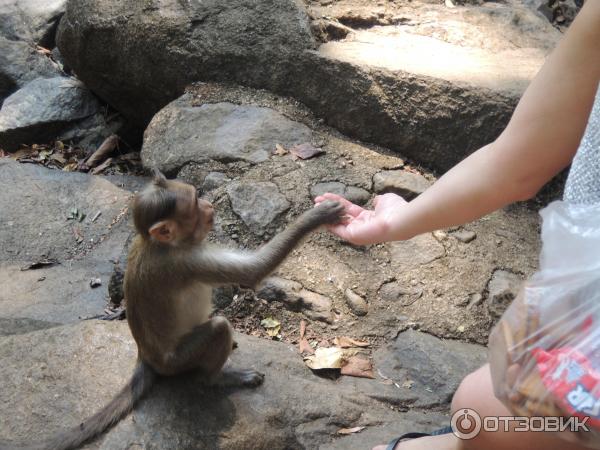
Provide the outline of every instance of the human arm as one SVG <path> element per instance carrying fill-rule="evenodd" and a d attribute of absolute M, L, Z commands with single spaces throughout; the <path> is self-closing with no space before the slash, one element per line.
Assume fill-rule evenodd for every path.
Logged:
<path fill-rule="evenodd" d="M 390 193 L 376 199 L 375 210 L 369 211 L 345 202 L 348 218 L 343 224 L 330 227 L 331 231 L 354 244 L 368 244 L 386 241 L 407 239 L 424 232 L 469 222 L 513 202 L 530 198 L 548 181 L 571 161 L 584 132 L 600 77 L 600 0 L 588 0 L 563 38 L 526 90 L 505 130 L 494 142 L 478 150 L 450 170 L 425 192 L 409 203 Z M 326 199 L 340 199 L 332 193 L 315 198 L 317 203 Z"/>

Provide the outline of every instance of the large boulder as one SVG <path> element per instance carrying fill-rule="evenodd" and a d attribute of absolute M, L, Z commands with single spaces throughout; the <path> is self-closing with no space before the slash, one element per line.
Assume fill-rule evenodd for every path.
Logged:
<path fill-rule="evenodd" d="M 29 82 L 39 78 L 50 78 L 58 76 L 61 73 L 59 67 L 50 59 L 41 54 L 36 50 L 34 45 L 24 41 L 17 41 L 8 39 L 0 35 L 0 106 L 4 99 L 16 90 L 22 87 Z"/>
<path fill-rule="evenodd" d="M 12 40 L 18 40 L 25 41 L 37 44 L 47 48 L 54 47 L 55 32 L 59 21 L 64 13 L 66 4 L 66 0 L 0 0 L 0 35 Z"/>
<path fill-rule="evenodd" d="M 495 139 L 506 124 L 519 97 L 560 35 L 544 18 L 517 4 L 491 4 L 450 8 L 434 4 L 379 5 L 374 2 L 341 1 L 321 7 L 319 2 L 309 2 L 314 21 L 328 20 L 343 26 L 347 33 L 344 40 L 324 43 L 317 49 L 308 27 L 308 18 L 302 4 L 291 0 L 167 2 L 150 6 L 132 0 L 116 1 L 70 0 L 58 34 L 58 44 L 67 62 L 90 88 L 131 119 L 144 127 L 161 107 L 179 95 L 190 82 L 202 80 L 232 81 L 245 85 L 262 88 L 297 98 L 338 129 L 352 136 L 389 147 L 433 168 L 446 170 L 476 148 Z"/>
<path fill-rule="evenodd" d="M 268 80 L 282 73 L 287 63 L 301 51 L 315 46 L 309 27 L 308 18 L 296 0 L 235 0 L 224 2 L 217 0 L 197 2 L 140 2 L 136 0 L 70 0 L 67 5 L 67 11 L 59 27 L 57 43 L 67 63 L 90 88 L 127 116 L 144 125 L 162 106 L 182 93 L 183 89 L 189 82 L 206 79 L 230 79 L 248 83 L 268 85 Z"/>
<path fill-rule="evenodd" d="M 91 92 L 77 80 L 61 77 L 54 78 L 39 78 L 29 83 L 6 99 L 0 112 L 0 148 L 10 151 L 15 150 L 22 144 L 41 142 L 51 139 L 58 133 L 74 126 L 78 122 L 100 112 L 100 104 Z"/>

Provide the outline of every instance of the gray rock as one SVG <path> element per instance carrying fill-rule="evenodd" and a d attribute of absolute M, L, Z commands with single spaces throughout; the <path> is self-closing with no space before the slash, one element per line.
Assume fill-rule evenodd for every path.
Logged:
<path fill-rule="evenodd" d="M 257 296 L 269 301 L 280 301 L 290 310 L 302 312 L 303 314 L 312 319 L 329 323 L 333 321 L 331 309 L 332 303 L 329 298 L 317 293 L 304 289 L 300 283 L 290 280 L 277 277 L 270 277 L 261 284 L 257 291 Z"/>
<path fill-rule="evenodd" d="M 338 383 L 344 386 L 351 386 L 358 392 L 363 392 L 371 397 L 390 404 L 408 407 L 426 407 L 448 405 L 463 378 L 486 362 L 487 349 L 483 346 L 451 340 L 443 340 L 428 334 L 413 330 L 408 330 L 399 334 L 393 343 L 376 351 L 373 356 L 373 362 L 378 374 L 392 380 L 398 385 L 378 386 L 360 379 L 341 378 Z"/>
<path fill-rule="evenodd" d="M 91 89 L 128 117 L 144 124 L 163 106 L 183 93 L 183 89 L 190 81 L 209 80 L 227 80 L 255 86 L 263 84 L 266 79 L 279 78 L 286 71 L 286 63 L 301 51 L 315 47 L 307 16 L 300 3 L 294 0 L 266 0 L 258 2 L 209 0 L 200 2 L 162 2 L 150 8 L 143 2 L 136 0 L 109 0 L 93 3 L 83 0 L 69 1 L 66 13 L 58 28 L 57 43 L 67 63 Z M 169 70 L 151 70 L 148 65 L 150 56 L 154 67 L 163 67 Z"/>
<path fill-rule="evenodd" d="M 202 186 L 202 192 L 207 192 L 217 188 L 231 181 L 224 173 L 220 172 L 209 172 L 204 179 Z"/>
<path fill-rule="evenodd" d="M 237 182 L 229 185 L 227 189 L 233 211 L 238 215 L 253 233 L 260 235 L 264 234 L 269 226 L 284 212 L 291 206 L 286 197 L 280 193 L 277 187 L 274 183 L 266 182 Z"/>
<path fill-rule="evenodd" d="M 66 4 L 66 0 L 2 0 L 0 11 L 0 35 L 12 40 L 19 40 L 26 41 L 40 45 L 47 48 L 53 48 L 55 44 L 55 35 L 57 26 L 60 19 L 64 13 Z"/>
<path fill-rule="evenodd" d="M 90 91 L 80 82 L 72 79 L 58 77 L 47 79 L 42 78 L 32 81 L 6 99 L 0 112 L 0 147 L 10 151 L 17 149 L 20 144 L 26 143 L 42 142 L 54 138 L 58 132 L 67 128 L 80 120 L 97 113 L 100 108 L 100 104 Z"/>
<path fill-rule="evenodd" d="M 118 259 L 130 234 L 126 218 L 116 220 L 128 203 L 130 194 L 106 180 L 80 173 L 69 173 L 58 170 L 50 170 L 37 165 L 21 164 L 5 159 L 0 161 L 0 184 L 3 190 L 0 200 L 2 215 L 0 257 L 0 317 L 7 320 L 30 320 L 51 324 L 73 322 L 83 317 L 101 314 L 108 298 L 108 282 L 95 289 L 90 288 L 89 281 L 93 278 L 109 279 L 113 270 L 112 259 Z M 55 259 L 57 264 L 33 270 L 21 270 L 25 265 L 49 258 Z M 81 223 L 66 219 L 73 206 L 88 216 Z M 15 328 L 8 322 L 0 322 L 1 327 Z M 99 211 L 103 212 L 93 223 L 90 219 Z M 82 237 L 79 243 L 76 234 Z"/>
<path fill-rule="evenodd" d="M 16 90 L 22 87 L 29 82 L 38 78 L 50 78 L 59 76 L 61 73 L 60 68 L 48 58 L 36 51 L 34 45 L 21 41 L 13 41 L 0 36 L 0 106 L 4 99 Z"/>
<path fill-rule="evenodd" d="M 56 139 L 69 144 L 77 146 L 86 150 L 95 150 L 103 143 L 105 139 L 114 134 L 118 134 L 124 125 L 123 117 L 117 116 L 108 121 L 103 113 L 98 113 L 76 122 L 66 129 L 60 132 Z"/>
<path fill-rule="evenodd" d="M 402 306 L 410 306 L 423 296 L 423 290 L 419 288 L 407 288 L 396 282 L 383 284 L 379 291 L 379 295 L 384 302 L 392 302 L 400 304 Z"/>
<path fill-rule="evenodd" d="M 345 296 L 346 302 L 348 306 L 356 316 L 365 316 L 368 312 L 368 305 L 365 299 L 351 290 L 352 289 L 345 289 Z"/>
<path fill-rule="evenodd" d="M 444 256 L 445 256 L 445 249 L 430 233 L 426 233 L 405 241 L 399 241 L 388 244 L 391 257 L 391 263 L 404 269 L 410 267 L 416 267 L 430 263 Z"/>
<path fill-rule="evenodd" d="M 161 110 L 152 120 L 146 131 L 141 155 L 143 163 L 148 167 L 156 167 L 165 172 L 172 172 L 189 162 L 203 162 L 214 160 L 223 162 L 240 161 L 259 163 L 269 158 L 277 143 L 289 146 L 309 141 L 312 135 L 311 130 L 304 125 L 290 120 L 272 109 L 250 105 L 236 105 L 229 103 L 208 104 L 193 106 L 189 95 L 184 95 Z"/>
<path fill-rule="evenodd" d="M 454 237 L 461 242 L 466 243 L 472 242 L 476 237 L 476 233 L 472 231 L 468 230 L 461 229 L 452 233 L 453 238 Z"/>
<path fill-rule="evenodd" d="M 298 99 L 333 126 L 350 136 L 392 148 L 420 163 L 441 170 L 447 170 L 474 150 L 495 139 L 506 125 L 519 98 L 560 34 L 544 19 L 523 7 L 511 4 L 498 4 L 449 10 L 442 5 L 406 6 L 399 14 L 410 17 L 410 22 L 398 31 L 398 26 L 376 27 L 353 32 L 353 38 L 324 44 L 315 52 L 307 17 L 300 2 L 289 0 L 269 0 L 258 2 L 164 2 L 151 9 L 134 0 L 110 0 L 92 4 L 83 0 L 69 2 L 66 14 L 59 27 L 58 44 L 67 62 L 88 86 L 129 118 L 144 126 L 159 109 L 182 93 L 184 86 L 194 81 L 215 80 L 262 88 Z M 439 64 L 439 57 L 452 59 L 454 55 L 465 64 Z M 424 58 L 428 45 L 438 50 L 436 56 Z M 168 67 L 158 73 L 151 67 Z M 332 11 L 324 11 L 322 16 L 332 16 Z"/>
<path fill-rule="evenodd" d="M 385 171 L 375 174 L 373 178 L 373 185 L 376 193 L 381 194 L 390 192 L 395 193 L 403 197 L 407 200 L 411 200 L 426 190 L 431 184 L 426 178 L 419 174 L 414 173 L 401 170 L 395 170 L 391 171 Z"/>
<path fill-rule="evenodd" d="M 371 443 L 382 442 L 401 432 L 413 430 L 430 431 L 447 422 L 448 418 L 441 413 L 416 411 L 390 413 L 391 403 L 372 399 L 374 390 L 399 391 L 395 386 L 385 386 L 375 380 L 364 380 L 370 391 L 354 389 L 352 385 L 318 377 L 306 367 L 296 349 L 286 344 L 236 334 L 239 347 L 232 354 L 230 366 L 257 369 L 265 374 L 265 384 L 255 389 L 217 389 L 204 387 L 195 374 L 161 379 L 133 411 L 116 426 L 90 444 L 91 448 L 105 449 L 126 448 L 158 448 L 166 450 L 209 449 L 237 450 L 242 449 L 268 450 L 334 448 L 366 448 L 354 445 L 361 436 L 338 439 L 337 429 L 363 425 L 378 432 L 370 435 Z M 112 398 L 129 378 L 137 357 L 135 344 L 124 322 L 87 321 L 74 325 L 65 326 L 0 339 L 0 375 L 4 383 L 0 395 L 0 414 L 3 418 L 2 437 L 12 443 L 43 439 L 59 430 L 79 424 L 83 417 L 93 413 Z M 430 359 L 422 355 L 422 361 L 434 364 L 428 371 L 436 370 L 435 358 L 441 350 L 448 352 L 447 359 L 457 354 L 442 343 Z M 468 369 L 456 362 L 457 375 Z"/>
<path fill-rule="evenodd" d="M 493 318 L 499 318 L 517 295 L 521 287 L 523 280 L 520 275 L 504 270 L 495 270 L 488 283 L 487 290 L 488 292 L 487 301 L 488 308 Z"/>
<path fill-rule="evenodd" d="M 354 186 L 348 186 L 343 183 L 333 181 L 335 182 L 326 182 L 318 183 L 311 187 L 311 197 L 314 198 L 328 192 L 339 195 L 358 205 L 363 205 L 369 201 L 371 195 L 367 190 Z"/>

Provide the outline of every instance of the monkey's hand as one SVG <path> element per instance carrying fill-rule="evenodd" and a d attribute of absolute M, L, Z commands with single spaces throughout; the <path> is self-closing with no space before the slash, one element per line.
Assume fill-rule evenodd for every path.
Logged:
<path fill-rule="evenodd" d="M 342 203 L 336 201 L 328 200 L 320 203 L 312 209 L 305 212 L 299 219 L 304 222 L 313 226 L 336 224 L 336 223 L 341 222 L 345 215 L 345 209 Z"/>

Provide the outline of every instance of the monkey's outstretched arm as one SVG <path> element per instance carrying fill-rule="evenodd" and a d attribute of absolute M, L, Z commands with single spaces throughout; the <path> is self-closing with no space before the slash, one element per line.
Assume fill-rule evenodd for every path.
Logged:
<path fill-rule="evenodd" d="M 247 286 L 254 286 L 276 268 L 291 251 L 301 240 L 306 235 L 321 225 L 335 223 L 341 220 L 345 208 L 338 202 L 327 201 L 304 213 L 292 224 L 266 244 L 254 252 L 248 253 L 226 249 L 206 249 L 196 252 L 189 262 L 188 270 L 193 271 L 196 278 L 203 281 L 216 284 L 227 283 L 237 283 Z"/>

